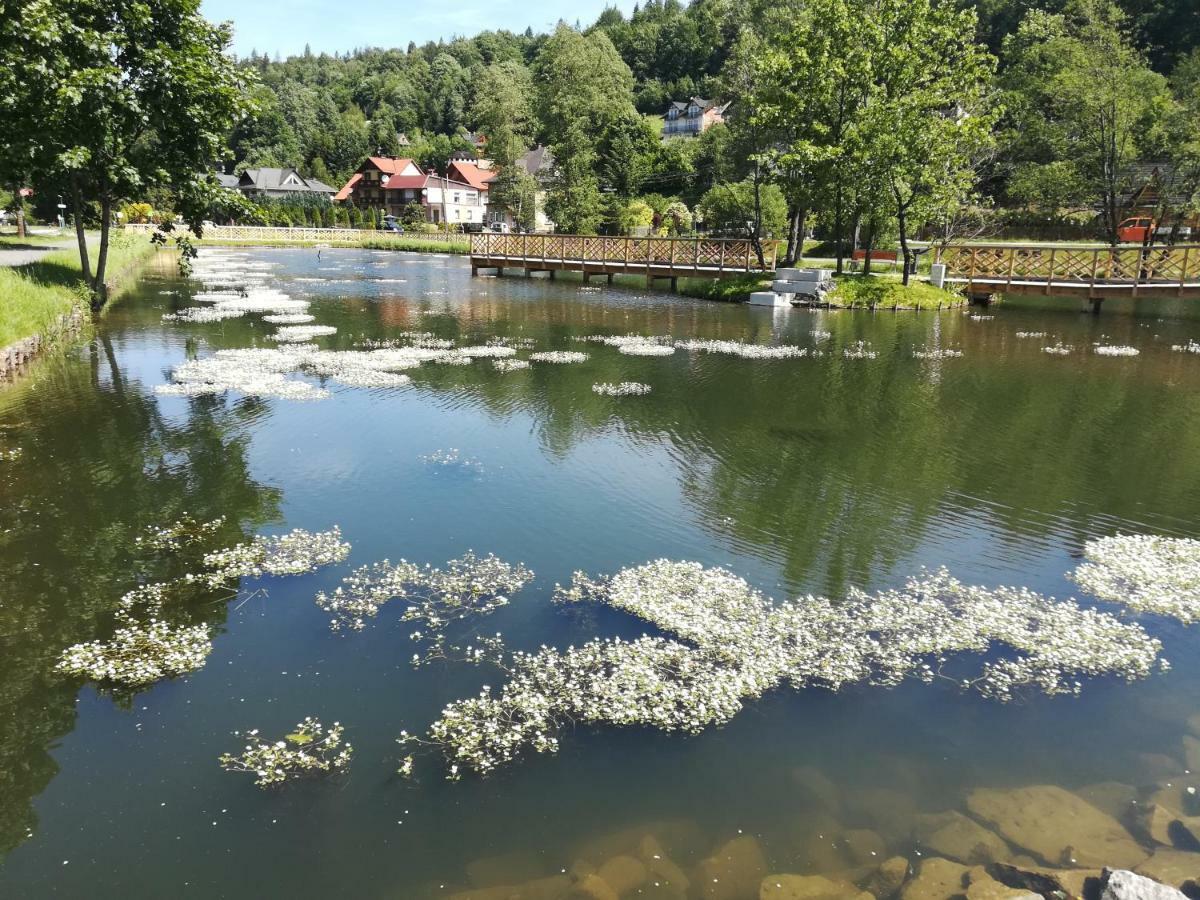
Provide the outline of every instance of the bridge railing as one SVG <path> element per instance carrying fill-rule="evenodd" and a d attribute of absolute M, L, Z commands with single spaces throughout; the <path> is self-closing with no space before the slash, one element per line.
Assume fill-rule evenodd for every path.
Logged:
<path fill-rule="evenodd" d="M 471 235 L 471 257 L 483 260 L 527 261 L 559 264 L 588 263 L 628 268 L 632 271 L 647 268 L 723 272 L 774 270 L 777 242 L 763 241 L 765 266 L 760 266 L 753 242 L 748 239 L 730 239 L 598 236 L 543 234 L 507 234 L 483 233 Z"/>
<path fill-rule="evenodd" d="M 1136 290 L 1138 286 L 1193 288 L 1200 284 L 1200 245 L 1089 247 L 1069 246 L 1027 246 L 999 244 L 947 246 L 939 251 L 936 258 L 947 266 L 947 280 L 1001 286 L 1017 284 L 1043 283 L 1049 288 L 1058 285 L 1086 287 L 1129 286 Z"/>

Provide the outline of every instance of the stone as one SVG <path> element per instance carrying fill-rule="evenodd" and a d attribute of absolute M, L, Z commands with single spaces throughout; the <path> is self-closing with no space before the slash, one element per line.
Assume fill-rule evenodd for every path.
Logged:
<path fill-rule="evenodd" d="M 843 832 L 838 838 L 837 843 L 850 865 L 857 866 L 868 864 L 873 864 L 886 857 L 886 843 L 878 833 L 869 829 L 850 829 Z"/>
<path fill-rule="evenodd" d="M 773 291 L 758 291 L 750 293 L 748 301 L 749 305 L 771 307 L 785 307 L 790 308 L 792 305 L 792 299 L 784 292 Z"/>
<path fill-rule="evenodd" d="M 1100 883 L 1100 900 L 1185 900 L 1185 895 L 1179 890 L 1128 870 L 1106 868 L 1102 872 Z"/>
<path fill-rule="evenodd" d="M 889 900 L 897 894 L 907 878 L 909 873 L 909 862 L 904 856 L 895 856 L 883 861 L 861 884 L 863 888 L 879 900 Z"/>
<path fill-rule="evenodd" d="M 1165 782 L 1149 794 L 1143 803 L 1160 804 L 1180 817 L 1196 816 L 1200 815 L 1200 782 L 1186 776 Z"/>
<path fill-rule="evenodd" d="M 1157 803 L 1153 803 L 1141 807 L 1135 818 L 1137 830 L 1158 844 L 1169 846 L 1173 845 L 1171 834 L 1174 823 L 1178 817 L 1176 813 Z"/>
<path fill-rule="evenodd" d="M 658 896 L 673 896 L 686 897 L 690 883 L 690 880 L 681 868 L 669 857 L 664 849 L 653 836 L 646 835 L 639 844 L 638 855 L 647 870 L 647 882 L 646 891 L 656 890 Z"/>
<path fill-rule="evenodd" d="M 1200 884 L 1200 853 L 1163 847 L 1158 849 L 1146 860 L 1134 867 L 1135 872 L 1165 884 L 1180 888 L 1190 883 Z"/>
<path fill-rule="evenodd" d="M 915 876 L 905 884 L 901 893 L 901 900 L 947 900 L 952 897 L 961 897 L 964 893 L 967 867 L 944 858 L 932 857 L 923 860 Z"/>
<path fill-rule="evenodd" d="M 841 797 L 845 820 L 857 824 L 864 824 L 888 835 L 897 835 L 906 833 L 916 814 L 915 798 L 917 791 L 908 792 L 886 787 L 871 787 L 848 791 Z"/>
<path fill-rule="evenodd" d="M 499 885 L 511 885 L 534 880 L 547 875 L 546 868 L 541 858 L 532 853 L 519 851 L 510 853 L 481 858 L 468 864 L 466 870 L 468 880 L 473 887 L 487 887 Z"/>
<path fill-rule="evenodd" d="M 835 817 L 841 813 L 842 799 L 840 789 L 822 772 L 813 766 L 801 766 L 792 770 L 791 775 L 792 780 L 799 789 L 798 798 L 803 804 L 826 812 Z"/>
<path fill-rule="evenodd" d="M 967 900 L 1042 900 L 1038 893 L 1023 889 L 1011 887 L 995 879 L 981 866 L 974 866 L 966 874 L 967 887 L 966 892 Z"/>
<path fill-rule="evenodd" d="M 726 842 L 709 857 L 701 861 L 696 867 L 693 879 L 693 888 L 699 897 L 705 900 L 742 900 L 755 894 L 767 873 L 765 858 L 758 840 L 751 836 L 745 835 Z"/>
<path fill-rule="evenodd" d="M 781 268 L 776 271 L 776 277 L 781 280 L 790 281 L 813 281 L 824 282 L 833 280 L 833 270 L 827 269 L 793 268 Z"/>
<path fill-rule="evenodd" d="M 1184 774 L 1184 767 L 1178 760 L 1168 755 L 1155 753 L 1140 753 L 1135 755 L 1138 767 L 1143 776 L 1142 782 L 1150 782 L 1162 779 L 1170 779 Z"/>
<path fill-rule="evenodd" d="M 647 873 L 646 866 L 639 860 L 629 855 L 621 855 L 612 858 L 603 863 L 597 870 L 596 874 L 612 887 L 618 895 L 623 895 L 639 887 L 646 881 Z"/>
<path fill-rule="evenodd" d="M 945 812 L 917 815 L 914 820 L 914 835 L 921 845 L 940 855 L 968 865 L 987 863 L 1007 859 L 1011 854 L 1010 848 L 999 836 L 979 823 L 956 811 L 950 810 Z"/>
<path fill-rule="evenodd" d="M 463 891 L 448 895 L 447 900 L 560 900 L 564 895 L 573 897 L 577 895 L 566 894 L 572 887 L 570 879 L 564 875 L 559 875 L 518 884 L 486 887 Z M 619 898 L 600 895 L 593 897 L 587 894 L 579 894 L 580 900 L 619 900 Z"/>
<path fill-rule="evenodd" d="M 822 873 L 844 869 L 850 864 L 839 838 L 843 831 L 843 827 L 829 816 L 806 817 L 801 824 L 802 831 L 796 840 L 793 861 L 803 871 L 813 873 Z"/>
<path fill-rule="evenodd" d="M 590 874 L 573 884 L 566 896 L 567 900 L 620 900 L 620 895 L 605 881 L 596 874 Z"/>
<path fill-rule="evenodd" d="M 1200 713 L 1196 713 L 1186 719 L 1186 728 L 1194 735 L 1200 736 Z"/>
<path fill-rule="evenodd" d="M 708 840 L 695 822 L 687 819 L 670 819 L 642 822 L 592 837 L 571 848 L 568 858 L 586 860 L 597 866 L 605 860 L 621 854 L 635 855 L 643 838 L 650 835 L 675 858 L 696 856 L 708 845 Z"/>
<path fill-rule="evenodd" d="M 973 816 L 992 827 L 1009 842 L 1050 864 L 1082 868 L 1107 865 L 1134 866 L 1149 855 L 1117 820 L 1061 787 L 1049 785 L 1036 785 L 1011 790 L 993 789 L 976 789 L 967 796 L 967 807 Z"/>
<path fill-rule="evenodd" d="M 1120 821 L 1125 821 L 1136 805 L 1138 790 L 1134 786 L 1114 781 L 1109 781 L 1087 785 L 1073 791 L 1088 803 Z"/>
<path fill-rule="evenodd" d="M 765 876 L 759 887 L 759 900 L 874 900 L 871 894 L 860 890 L 849 882 L 831 879 L 820 875 L 773 874 Z"/>

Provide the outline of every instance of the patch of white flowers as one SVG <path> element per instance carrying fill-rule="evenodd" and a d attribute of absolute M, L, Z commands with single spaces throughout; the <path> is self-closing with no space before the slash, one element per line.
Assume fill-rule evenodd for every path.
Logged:
<path fill-rule="evenodd" d="M 994 315 L 974 314 L 970 314 L 969 318 L 973 321 L 992 321 L 995 317 Z"/>
<path fill-rule="evenodd" d="M 878 357 L 878 352 L 872 349 L 869 343 L 863 340 L 859 340 L 848 346 L 843 349 L 843 357 L 847 359 L 874 359 Z"/>
<path fill-rule="evenodd" d="M 399 743 L 437 745 L 447 758 L 452 780 L 469 770 L 485 774 L 529 751 L 555 752 L 558 732 L 569 723 L 647 725 L 669 731 L 697 732 L 729 720 L 747 702 L 785 681 L 797 689 L 819 685 L 833 690 L 857 681 L 890 686 L 911 675 L 932 682 L 951 657 L 967 651 L 986 654 L 996 645 L 1006 646 L 1013 655 L 984 663 L 978 676 L 954 681 L 1003 701 L 1028 684 L 1051 694 L 1079 692 L 1081 675 L 1115 674 L 1132 680 L 1150 673 L 1161 646 L 1139 626 L 1070 602 L 1058 602 L 1024 589 L 975 587 L 962 584 L 942 569 L 910 580 L 902 589 L 870 594 L 853 589 L 840 603 L 812 596 L 776 605 L 731 572 L 690 562 L 659 560 L 596 582 L 577 572 L 570 587 L 556 591 L 561 602 L 598 601 L 634 615 L 679 638 L 644 637 L 634 641 L 596 639 L 561 652 L 553 648 L 513 655 L 505 667 L 511 678 L 498 692 L 485 685 L 479 696 L 450 703 L 424 738 L 402 733 Z"/>
<path fill-rule="evenodd" d="M 1068 576 L 1082 588 L 1103 601 L 1121 604 L 1135 610 L 1173 617 L 1188 625 L 1200 620 L 1200 541 L 1184 538 L 1173 538 L 1151 535 L 1117 535 L 1088 541 L 1084 549 L 1084 561 Z"/>
<path fill-rule="evenodd" d="M 201 522 L 190 516 L 183 516 L 170 525 L 148 528 L 145 536 L 137 538 L 135 544 L 153 549 L 165 551 L 178 551 L 187 546 L 198 544 L 207 541 L 224 526 L 226 519 L 222 516 L 208 522 Z"/>
<path fill-rule="evenodd" d="M 264 322 L 277 325 L 294 325 L 307 324 L 315 321 L 315 316 L 307 313 L 283 313 L 279 314 L 269 314 L 262 317 Z"/>
<path fill-rule="evenodd" d="M 348 768 L 353 752 L 353 746 L 348 742 L 343 742 L 344 726 L 336 722 L 326 730 L 320 721 L 313 717 L 307 717 L 297 725 L 295 731 L 274 742 L 266 742 L 260 739 L 258 729 L 247 731 L 245 736 L 249 741 L 239 754 L 226 753 L 219 757 L 219 764 L 227 771 L 254 774 L 256 786 L 266 788 L 300 778 L 339 773 Z"/>
<path fill-rule="evenodd" d="M 931 348 L 924 347 L 913 349 L 913 357 L 919 359 L 927 359 L 934 360 L 956 358 L 960 358 L 964 355 L 961 350 L 950 348 Z"/>
<path fill-rule="evenodd" d="M 410 604 L 401 618 L 405 621 L 419 623 L 426 631 L 414 633 L 414 640 L 437 640 L 444 637 L 445 629 L 456 622 L 489 614 L 509 603 L 508 595 L 522 589 L 533 578 L 533 573 L 521 564 L 511 565 L 490 554 L 481 558 L 469 551 L 461 558 L 447 562 L 444 568 L 421 566 L 402 560 L 394 565 L 387 560 L 359 568 L 344 579 L 342 584 L 330 594 L 323 592 L 316 596 L 316 604 L 332 614 L 331 627 L 335 630 L 346 628 L 360 631 L 385 603 L 395 599 L 407 599 Z"/>
<path fill-rule="evenodd" d="M 165 322 L 193 323 L 197 324 L 210 323 L 245 316 L 245 309 L 233 309 L 219 305 L 214 307 L 191 307 L 183 309 L 175 313 L 164 314 L 161 318 Z"/>
<path fill-rule="evenodd" d="M 570 364 L 586 362 L 590 357 L 587 353 L 576 351 L 547 351 L 537 352 L 529 354 L 529 360 L 535 362 L 543 362 L 561 364 Z"/>
<path fill-rule="evenodd" d="M 1120 357 L 1127 357 L 1139 355 L 1140 351 L 1136 348 L 1131 346 L 1117 345 L 1099 345 L 1095 345 L 1094 352 L 1098 355 Z"/>
<path fill-rule="evenodd" d="M 81 676 L 97 681 L 118 683 L 135 687 L 149 684 L 166 677 L 185 674 L 202 667 L 212 648 L 209 628 L 203 625 L 176 626 L 153 618 L 146 622 L 132 624 L 118 628 L 110 639 L 76 644 L 65 650 L 56 666 L 57 671 L 68 675 Z"/>
<path fill-rule="evenodd" d="M 592 385 L 592 391 L 598 394 L 615 397 L 647 394 L 651 392 L 651 386 L 646 384 L 634 382 L 622 382 L 620 383 L 597 383 Z"/>
<path fill-rule="evenodd" d="M 1034 331 L 1017 331 L 1015 336 L 1020 339 L 1035 338 L 1046 338 L 1046 332 Z"/>
<path fill-rule="evenodd" d="M 1053 345 L 1047 345 L 1042 348 L 1043 352 L 1051 355 L 1062 356 L 1066 356 L 1072 353 L 1074 348 L 1070 345 L 1059 342 Z"/>
<path fill-rule="evenodd" d="M 495 359 L 492 364 L 496 370 L 502 373 L 506 373 L 528 369 L 531 367 L 530 361 L 518 359 Z"/>
<path fill-rule="evenodd" d="M 808 355 L 808 349 L 792 345 L 766 345 L 752 344 L 736 341 L 697 339 L 676 341 L 675 346 L 682 350 L 729 355 L 749 359 L 773 359 L 802 358 Z"/>
<path fill-rule="evenodd" d="M 411 384 L 412 378 L 405 374 L 386 371 L 366 369 L 348 369 L 332 376 L 335 381 L 348 386 L 366 388 L 403 387 Z"/>
<path fill-rule="evenodd" d="M 268 337 L 278 342 L 295 343 L 306 343 L 316 337 L 334 335 L 337 331 L 336 326 L 320 325 L 295 325 L 279 327 L 276 332 Z"/>
<path fill-rule="evenodd" d="M 298 528 L 286 534 L 275 536 L 256 535 L 250 542 L 206 554 L 203 561 L 206 568 L 210 570 L 204 577 L 211 584 L 223 583 L 232 578 L 272 575 L 297 575 L 314 571 L 319 567 L 344 560 L 350 551 L 350 544 L 343 541 L 340 529 L 336 526 L 328 531 L 312 532 Z"/>
<path fill-rule="evenodd" d="M 1195 354 L 1200 354 L 1200 342 L 1190 339 L 1184 344 L 1171 345 L 1171 351 Z"/>
<path fill-rule="evenodd" d="M 466 471 L 479 472 L 483 471 L 483 464 L 477 458 L 463 455 L 457 447 L 437 450 L 419 457 L 422 462 L 439 467 Z"/>

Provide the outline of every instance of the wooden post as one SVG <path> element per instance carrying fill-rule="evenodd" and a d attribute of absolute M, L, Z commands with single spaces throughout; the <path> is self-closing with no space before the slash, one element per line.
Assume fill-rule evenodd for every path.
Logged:
<path fill-rule="evenodd" d="M 1009 263 L 1006 281 L 1006 289 L 1010 289 L 1015 268 L 1016 252 L 1016 248 L 1009 248 Z"/>
<path fill-rule="evenodd" d="M 607 272 L 607 284 L 613 284 L 614 274 L 611 272 Z"/>
<path fill-rule="evenodd" d="M 624 268 L 627 270 L 629 266 L 630 258 L 630 237 L 626 235 L 624 245 Z"/>
<path fill-rule="evenodd" d="M 693 263 L 692 265 L 693 273 L 697 273 L 699 269 L 699 239 L 693 239 Z"/>
<path fill-rule="evenodd" d="M 1056 248 L 1051 248 L 1049 270 L 1049 272 L 1044 290 L 1044 295 L 1050 295 L 1054 276 L 1054 269 L 1056 253 Z"/>
<path fill-rule="evenodd" d="M 1189 246 L 1184 248 L 1184 252 L 1182 266 L 1180 273 L 1180 281 L 1178 291 L 1178 296 L 1183 297 L 1188 271 L 1189 257 L 1192 248 Z"/>
<path fill-rule="evenodd" d="M 1090 279 L 1088 297 L 1094 297 L 1095 293 L 1095 286 L 1097 278 L 1097 273 L 1099 262 L 1099 255 L 1100 251 L 1097 249 L 1093 251 L 1093 260 Z"/>
<path fill-rule="evenodd" d="M 720 247 L 720 253 L 718 271 L 722 273 L 724 269 L 725 257 L 726 241 L 721 239 L 719 243 Z"/>

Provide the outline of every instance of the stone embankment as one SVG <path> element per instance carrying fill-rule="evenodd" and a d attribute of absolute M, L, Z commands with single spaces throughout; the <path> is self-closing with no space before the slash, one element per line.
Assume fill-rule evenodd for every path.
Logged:
<path fill-rule="evenodd" d="M 61 315 L 44 331 L 25 338 L 0 349 L 0 380 L 13 378 L 22 372 L 25 367 L 46 348 L 67 338 L 73 337 L 81 331 L 85 318 L 83 310 L 77 307 L 70 312 Z"/>
<path fill-rule="evenodd" d="M 448 884 L 438 894 L 452 900 L 620 900 L 649 897 L 683 900 L 1123 900 L 1200 900 L 1200 775 L 1200 726 L 1200 716 L 1195 716 L 1179 754 L 1146 754 L 1134 760 L 1128 784 L 1110 780 L 1069 790 L 1053 785 L 973 789 L 956 808 L 930 812 L 917 810 L 918 791 L 850 784 L 840 786 L 814 767 L 797 767 L 778 798 L 796 810 L 794 825 L 759 835 L 741 832 L 715 844 L 690 820 L 651 821 L 595 837 L 570 848 L 557 866 L 535 851 L 481 859 L 469 864 L 458 887 Z"/>

